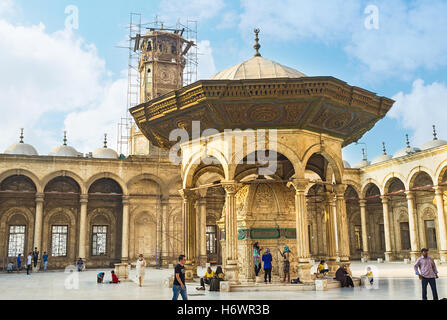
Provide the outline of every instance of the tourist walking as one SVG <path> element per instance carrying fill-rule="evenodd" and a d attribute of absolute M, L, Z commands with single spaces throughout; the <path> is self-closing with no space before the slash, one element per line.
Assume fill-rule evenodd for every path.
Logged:
<path fill-rule="evenodd" d="M 254 266 L 255 276 L 257 277 L 261 268 L 261 250 L 258 245 L 258 242 L 255 242 L 253 246 L 253 252 Z"/>
<path fill-rule="evenodd" d="M 286 276 L 287 278 L 287 283 L 290 283 L 290 265 L 289 256 L 291 252 L 288 246 L 286 244 L 284 247 L 284 252 L 281 252 L 280 248 L 279 251 L 280 253 L 283 258 L 283 269 L 284 277 L 282 282 L 286 282 Z"/>
<path fill-rule="evenodd" d="M 267 283 L 267 276 L 269 279 L 269 283 L 272 283 L 271 279 L 272 263 L 272 256 L 269 249 L 267 247 L 262 257 L 262 260 L 264 264 L 264 282 Z"/>
<path fill-rule="evenodd" d="M 178 299 L 178 295 L 181 294 L 183 300 L 188 300 L 187 295 L 187 291 L 185 281 L 185 268 L 184 266 L 186 262 L 186 258 L 185 255 L 180 255 L 178 259 L 178 263 L 175 268 L 175 273 L 173 285 L 173 295 L 172 300 L 176 300 Z"/>
<path fill-rule="evenodd" d="M 39 254 L 39 250 L 38 252 L 37 248 L 36 246 L 32 254 L 34 264 L 34 268 L 38 267 L 37 266 Z"/>
<path fill-rule="evenodd" d="M 20 272 L 21 268 L 21 260 L 22 262 L 21 258 L 21 254 L 18 254 L 17 258 L 16 262 L 17 260 L 17 271 Z"/>
<path fill-rule="evenodd" d="M 28 256 L 27 257 L 27 264 L 26 262 L 27 268 L 27 275 L 31 274 L 30 273 L 31 268 L 32 264 L 32 252 L 29 252 Z"/>
<path fill-rule="evenodd" d="M 341 283 L 341 287 L 354 287 L 354 284 L 350 274 L 348 268 L 346 264 L 342 264 L 336 272 L 335 277 L 335 279 Z"/>
<path fill-rule="evenodd" d="M 48 270 L 47 269 L 48 261 L 48 256 L 47 252 L 43 252 L 45 253 L 43 254 L 42 258 L 44 265 L 44 271 Z"/>
<path fill-rule="evenodd" d="M 145 274 L 146 262 L 143 257 L 143 254 L 140 254 L 138 259 L 136 263 L 136 267 L 137 277 L 139 282 L 139 286 L 142 287 L 142 286 L 144 279 Z"/>
<path fill-rule="evenodd" d="M 84 263 L 81 257 L 80 257 L 77 262 L 77 268 L 78 272 L 82 272 L 84 268 Z"/>
<path fill-rule="evenodd" d="M 436 285 L 436 278 L 438 278 L 438 273 L 435 262 L 433 260 L 428 254 L 428 249 L 424 248 L 421 251 L 422 256 L 418 258 L 414 266 L 415 273 L 416 273 L 421 281 L 422 287 L 422 299 L 427 301 L 427 285 L 430 284 L 433 296 L 433 300 L 438 300 L 438 297 Z"/>

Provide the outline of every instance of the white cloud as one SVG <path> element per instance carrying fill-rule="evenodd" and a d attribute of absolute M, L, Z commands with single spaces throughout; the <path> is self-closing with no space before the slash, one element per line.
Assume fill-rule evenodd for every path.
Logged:
<path fill-rule="evenodd" d="M 445 16 L 447 9 L 447 1 L 408 1 L 396 0 L 392 1 L 380 0 L 373 3 L 366 1 L 342 0 L 324 0 L 316 2 L 308 2 L 291 0 L 279 1 L 272 5 L 270 0 L 241 0 L 241 6 L 243 10 L 240 16 L 239 27 L 244 34 L 256 27 L 260 26 L 262 37 L 283 41 L 313 40 L 319 42 L 341 45 L 349 55 L 362 63 L 369 73 L 380 73 L 384 75 L 396 75 L 406 77 L 413 71 L 419 68 L 433 69 L 447 64 L 447 43 L 444 39 L 447 32 L 447 20 Z M 379 10 L 379 29 L 366 29 L 365 20 L 370 15 L 363 12 L 370 3 L 376 5 Z"/>
<path fill-rule="evenodd" d="M 180 19 L 180 20 L 189 19 L 200 21 L 206 20 L 214 17 L 223 9 L 225 5 L 223 0 L 191 0 L 187 1 L 179 0 L 162 0 L 159 6 L 160 11 L 162 20 L 172 23 Z"/>
<path fill-rule="evenodd" d="M 447 118 L 447 110 L 446 106 L 447 96 L 447 84 L 435 82 L 431 84 L 425 85 L 423 80 L 418 79 L 413 82 L 411 93 L 398 92 L 392 99 L 396 100 L 395 104 L 388 113 L 387 116 L 398 120 L 402 127 L 408 129 L 413 130 L 412 145 L 418 146 L 432 139 L 432 130 L 431 126 L 435 124 L 440 138 L 447 139 L 447 131 L 445 131 L 445 122 Z"/>
<path fill-rule="evenodd" d="M 24 27 L 0 19 L 0 50 L 2 54 L 0 61 L 0 112 L 2 116 L 2 134 L 0 138 L 0 152 L 12 143 L 17 142 L 20 128 L 25 127 L 25 141 L 34 145 L 41 154 L 47 154 L 56 142 L 60 145 L 63 127 L 63 120 L 66 114 L 76 112 L 94 109 L 99 105 L 106 120 L 112 114 L 116 114 L 114 107 L 123 112 L 125 104 L 118 106 L 119 94 L 126 95 L 121 89 L 121 82 L 103 85 L 110 81 L 104 60 L 98 57 L 95 46 L 86 42 L 81 38 L 67 30 L 47 33 L 43 24 Z M 90 139 L 77 145 L 70 139 L 71 144 L 82 152 L 90 151 L 95 147 L 101 146 L 101 141 L 99 136 L 98 139 Z M 68 121 L 69 137 L 75 138 L 90 130 L 93 126 L 85 126 L 86 122 L 73 126 Z M 111 109 L 105 110 L 104 101 L 108 101 Z M 111 126 L 107 126 L 100 131 L 111 130 Z M 110 132 L 113 138 L 116 131 L 116 127 Z M 114 97 L 116 103 L 112 103 L 110 96 Z M 116 124 L 120 116 L 113 119 Z"/>
<path fill-rule="evenodd" d="M 211 45 L 209 40 L 201 40 L 198 44 L 198 80 L 204 79 L 208 79 L 212 76 L 217 72 L 216 67 L 214 61 Z"/>
<path fill-rule="evenodd" d="M 0 1 L 0 16 L 4 16 L 10 14 L 14 12 L 14 5 L 13 0 L 4 0 Z"/>

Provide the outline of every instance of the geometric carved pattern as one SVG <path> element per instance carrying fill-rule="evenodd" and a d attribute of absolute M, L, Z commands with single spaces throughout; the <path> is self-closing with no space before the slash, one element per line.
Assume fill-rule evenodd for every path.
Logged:
<path fill-rule="evenodd" d="M 281 238 L 292 239 L 296 239 L 296 229 L 290 228 L 252 228 L 248 229 L 238 229 L 238 240 L 263 239 L 277 239 Z"/>

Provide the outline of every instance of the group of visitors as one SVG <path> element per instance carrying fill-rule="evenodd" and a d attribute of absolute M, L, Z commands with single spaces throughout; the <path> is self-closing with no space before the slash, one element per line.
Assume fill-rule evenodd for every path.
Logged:
<path fill-rule="evenodd" d="M 259 246 L 258 242 L 255 242 L 253 246 L 253 255 L 255 276 L 258 277 L 259 273 L 261 269 L 261 260 L 263 264 L 264 276 L 264 283 L 267 283 L 267 277 L 268 279 L 268 283 L 272 283 L 271 277 L 272 267 L 272 262 L 273 258 L 269 248 L 266 248 L 261 259 L 261 249 Z M 285 244 L 283 253 L 280 249 L 278 249 L 280 254 L 283 259 L 283 273 L 284 277 L 281 282 L 286 282 L 286 277 L 289 284 L 290 282 L 290 258 L 289 256 L 291 252 L 288 246 Z"/>
<path fill-rule="evenodd" d="M 195 288 L 198 290 L 205 290 L 205 284 L 211 285 L 210 286 L 210 291 L 219 291 L 220 283 L 220 281 L 224 281 L 225 280 L 225 276 L 224 274 L 221 266 L 217 266 L 216 271 L 215 273 L 209 265 L 204 275 L 204 277 L 200 278 L 200 285 L 202 286 Z"/>
<path fill-rule="evenodd" d="M 36 270 L 38 263 L 39 258 L 39 254 L 40 254 L 36 246 L 34 250 L 34 251 L 28 253 L 26 260 L 26 265 L 27 275 L 29 275 L 32 270 Z M 15 271 L 20 272 L 22 268 L 22 258 L 23 260 L 22 254 L 19 253 L 16 259 L 16 264 L 15 266 L 13 261 L 9 261 L 7 267 L 7 273 L 11 273 Z M 42 260 L 44 265 L 44 269 L 42 270 L 46 271 L 48 266 L 48 255 L 46 251 L 42 256 Z"/>

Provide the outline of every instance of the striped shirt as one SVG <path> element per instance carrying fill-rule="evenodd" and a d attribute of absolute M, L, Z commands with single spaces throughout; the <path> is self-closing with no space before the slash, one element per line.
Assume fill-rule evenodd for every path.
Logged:
<path fill-rule="evenodd" d="M 425 278 L 434 278 L 437 276 L 435 276 L 438 272 L 435 264 L 432 258 L 428 256 L 425 258 L 422 256 L 417 259 L 417 260 L 414 266 L 414 268 L 416 275 L 420 275 Z"/>

